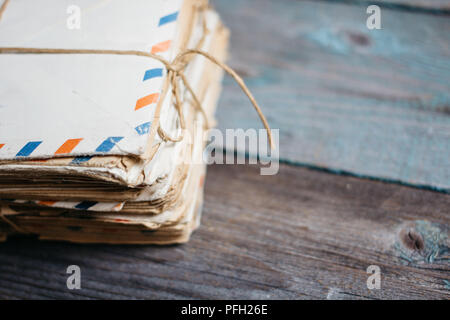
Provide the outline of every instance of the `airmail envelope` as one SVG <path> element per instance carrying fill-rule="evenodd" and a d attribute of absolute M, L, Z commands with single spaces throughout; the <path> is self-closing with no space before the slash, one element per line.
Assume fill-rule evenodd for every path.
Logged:
<path fill-rule="evenodd" d="M 50 54 L 0 54 L 0 160 L 47 158 L 58 156 L 126 155 L 139 156 L 145 153 L 148 144 L 149 134 L 166 72 L 160 62 L 145 57 L 92 54 L 87 55 L 71 54 L 58 55 Z M 99 49 L 136 50 L 155 53 L 170 60 L 176 53 L 171 44 L 176 34 L 178 17 L 183 0 L 135 0 L 131 1 L 115 0 L 11 0 L 0 22 L 0 47 L 58 48 L 63 49 Z M 163 107 L 171 103 L 170 99 L 165 99 Z"/>

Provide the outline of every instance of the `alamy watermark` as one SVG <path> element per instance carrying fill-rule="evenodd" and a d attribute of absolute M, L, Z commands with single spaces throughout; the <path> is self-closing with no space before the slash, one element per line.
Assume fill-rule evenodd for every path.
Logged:
<path fill-rule="evenodd" d="M 380 289 L 381 289 L 381 270 L 379 266 L 375 265 L 371 265 L 367 268 L 366 272 L 371 275 L 368 278 L 366 283 L 369 290 Z"/>
<path fill-rule="evenodd" d="M 366 19 L 366 25 L 369 30 L 380 29 L 381 29 L 381 10 L 379 6 L 375 5 L 371 5 L 367 7 L 366 12 L 366 13 L 371 15 Z"/>
<path fill-rule="evenodd" d="M 81 9 L 79 6 L 75 5 L 72 5 L 68 6 L 66 11 L 69 16 L 68 16 L 66 21 L 66 25 L 69 30 L 73 30 L 80 29 L 81 27 Z"/>
<path fill-rule="evenodd" d="M 192 157 L 180 158 L 179 161 L 186 164 L 261 164 L 260 175 L 274 175 L 278 173 L 279 169 L 279 129 L 271 129 L 272 138 L 275 148 L 271 150 L 268 140 L 267 129 L 228 129 L 222 130 L 215 128 L 204 130 L 201 122 L 195 122 L 192 132 L 185 130 L 183 135 L 185 142 L 193 148 L 196 146 L 205 146 L 203 154 L 200 158 Z"/>
<path fill-rule="evenodd" d="M 77 289 L 81 289 L 81 270 L 79 266 L 77 265 L 71 265 L 67 267 L 66 273 L 71 275 L 67 278 L 66 284 L 68 289 L 71 290 Z"/>

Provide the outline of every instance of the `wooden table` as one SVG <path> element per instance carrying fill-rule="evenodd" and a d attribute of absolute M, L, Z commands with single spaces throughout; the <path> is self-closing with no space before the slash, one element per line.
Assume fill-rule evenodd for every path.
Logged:
<path fill-rule="evenodd" d="M 448 233 L 450 198 L 447 194 L 339 175 L 298 167 L 282 165 L 277 176 L 260 176 L 258 166 L 214 165 L 209 168 L 206 184 L 206 195 L 202 225 L 187 244 L 167 247 L 83 245 L 39 241 L 21 238 L 0 245 L 0 298 L 208 298 L 273 299 L 387 299 L 423 298 L 450 299 L 450 278 Z M 73 263 L 81 268 L 82 289 L 70 291 L 66 287 L 66 268 Z M 366 283 L 369 275 L 365 272 L 370 265 L 378 265 L 381 271 L 381 289 L 369 290 Z"/>
<path fill-rule="evenodd" d="M 96 298 L 303 299 L 450 299 L 449 228 L 449 131 L 449 6 L 447 1 L 377 1 L 382 7 L 386 33 L 373 33 L 365 28 L 366 1 L 242 1 L 213 1 L 231 31 L 231 65 L 243 74 L 275 128 L 280 128 L 281 161 L 280 173 L 274 176 L 260 176 L 258 166 L 242 165 L 212 165 L 208 170 L 202 225 L 188 244 L 173 246 L 127 246 L 81 245 L 53 242 L 40 242 L 30 238 L 14 238 L 0 245 L 0 298 Z M 219 109 L 220 128 L 258 127 L 259 123 L 235 85 L 227 78 Z M 81 266 L 81 290 L 68 290 L 66 268 L 73 264 Z M 381 289 L 369 289 L 367 268 L 374 265 L 380 268 Z"/>

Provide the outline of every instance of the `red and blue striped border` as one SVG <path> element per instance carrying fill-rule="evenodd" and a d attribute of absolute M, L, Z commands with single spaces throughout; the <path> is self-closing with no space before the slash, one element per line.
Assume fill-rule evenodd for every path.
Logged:
<path fill-rule="evenodd" d="M 59 155 L 70 154 L 83 139 L 82 137 L 77 139 L 68 139 L 55 151 L 54 155 Z M 117 143 L 125 137 L 108 137 L 97 147 L 95 151 L 99 153 L 107 153 L 111 151 Z M 27 157 L 29 156 L 41 145 L 42 141 L 30 141 L 25 144 L 16 154 L 16 158 Z M 78 163 L 86 161 L 92 157 L 84 157 L 76 157 L 71 163 Z M 142 125 L 141 131 L 145 130 L 146 123 Z M 4 144 L 0 144 L 0 149 L 6 145 Z M 80 161 L 82 159 L 85 161 Z"/>
<path fill-rule="evenodd" d="M 135 107 L 135 111 L 142 109 L 150 105 L 158 102 L 159 97 L 159 93 L 152 93 L 137 100 Z M 151 79 L 158 78 L 162 77 L 164 72 L 163 68 L 155 68 L 144 71 L 143 82 Z M 171 40 L 165 40 L 167 41 L 160 42 L 152 46 L 151 53 L 160 53 L 165 52 L 169 49 L 171 44 Z M 179 11 L 177 11 L 170 14 L 164 16 L 160 18 L 158 25 L 160 27 L 176 21 L 178 17 Z M 151 126 L 151 122 L 146 122 L 134 128 L 139 135 L 143 135 L 148 133 Z"/>

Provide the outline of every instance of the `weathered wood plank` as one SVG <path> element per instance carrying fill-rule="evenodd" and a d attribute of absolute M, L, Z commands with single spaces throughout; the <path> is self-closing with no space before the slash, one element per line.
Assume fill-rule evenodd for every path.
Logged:
<path fill-rule="evenodd" d="M 382 30 L 367 30 L 365 6 L 322 1 L 214 0 L 213 3 L 231 30 L 231 55 L 230 64 L 242 74 L 261 105 L 273 128 L 280 128 L 280 158 L 286 161 L 346 171 L 361 175 L 450 190 L 450 19 L 446 16 L 382 8 Z M 226 78 L 224 92 L 219 103 L 218 114 L 220 128 L 261 128 L 260 123 L 237 85 Z"/>
<path fill-rule="evenodd" d="M 379 0 L 375 1 L 365 0 L 343 0 L 344 2 L 348 2 L 363 3 L 368 5 L 372 4 L 389 6 L 396 7 L 405 8 L 409 8 L 413 9 L 418 8 L 436 10 L 450 10 L 450 1 L 446 0 Z"/>
<path fill-rule="evenodd" d="M 203 222 L 201 228 L 195 232 L 190 242 L 184 245 L 163 247 L 133 246 L 77 245 L 53 242 L 40 242 L 25 238 L 13 239 L 0 245 L 0 298 L 199 298 L 312 299 L 380 299 L 385 298 L 449 299 L 450 267 L 448 257 L 449 243 L 448 236 L 450 195 L 332 174 L 284 165 L 277 176 L 260 176 L 258 167 L 217 165 L 208 169 Z M 82 278 L 82 290 L 70 291 L 66 288 L 66 267 L 72 264 L 80 265 Z M 369 265 L 378 265 L 381 269 L 381 290 L 368 290 L 366 269 Z"/>

